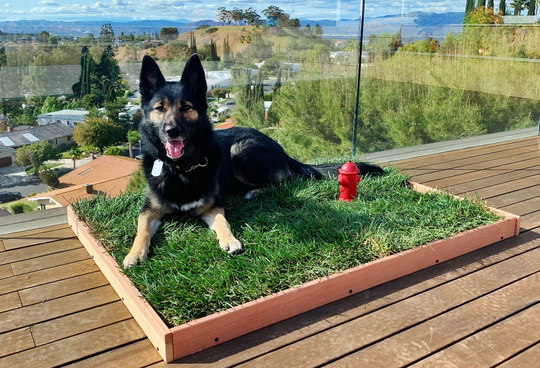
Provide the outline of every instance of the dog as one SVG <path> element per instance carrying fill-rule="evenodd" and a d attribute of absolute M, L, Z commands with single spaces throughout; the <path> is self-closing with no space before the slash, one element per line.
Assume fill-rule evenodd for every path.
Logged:
<path fill-rule="evenodd" d="M 229 253 L 239 252 L 243 247 L 232 233 L 224 214 L 223 197 L 233 192 L 244 191 L 249 199 L 271 184 L 279 184 L 294 174 L 304 177 L 320 179 L 323 175 L 312 167 L 299 162 L 288 156 L 280 145 L 270 138 L 254 129 L 234 127 L 229 129 L 214 131 L 207 114 L 207 86 L 204 71 L 198 55 L 192 55 L 186 64 L 180 82 L 166 82 L 158 66 L 150 56 L 144 56 L 140 76 L 141 108 L 144 116 L 139 129 L 143 150 L 142 166 L 147 183 L 143 207 L 138 218 L 137 234 L 132 247 L 123 263 L 125 269 L 147 259 L 151 239 L 159 227 L 161 218 L 167 214 L 184 213 L 201 218 L 216 234 L 220 247 Z"/>
<path fill-rule="evenodd" d="M 308 178 L 319 179 L 323 177 L 319 171 L 288 156 L 278 143 L 255 129 L 235 127 L 223 130 L 214 130 L 207 114 L 207 85 L 203 68 L 198 55 L 194 54 L 187 61 L 180 82 L 166 82 L 156 62 L 150 56 L 145 56 L 142 63 L 139 85 L 143 118 L 139 128 L 143 151 L 142 165 L 147 184 L 143 206 L 138 218 L 137 233 L 132 248 L 123 261 L 124 268 L 128 268 L 146 260 L 151 240 L 158 228 L 164 215 L 182 213 L 201 218 L 216 234 L 221 249 L 232 254 L 242 250 L 242 244 L 233 234 L 224 213 L 223 196 L 236 192 L 246 193 L 246 199 L 257 195 L 267 186 L 279 184 L 293 175 Z"/>

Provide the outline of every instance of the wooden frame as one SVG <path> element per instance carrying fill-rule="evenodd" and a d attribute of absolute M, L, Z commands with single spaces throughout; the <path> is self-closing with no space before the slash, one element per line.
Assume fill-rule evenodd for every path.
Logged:
<path fill-rule="evenodd" d="M 155 347 L 166 362 L 172 361 L 310 310 L 337 300 L 453 258 L 518 234 L 520 218 L 515 215 L 491 208 L 490 210 L 506 217 L 494 223 L 460 233 L 450 238 L 437 241 L 393 255 L 277 293 L 169 329 L 158 315 L 121 271 L 116 262 L 107 252 L 100 242 L 92 237 L 88 227 L 78 219 L 71 207 L 68 207 L 68 222 L 73 230 Z M 412 188 L 420 192 L 426 192 L 434 189 L 415 183 L 411 183 Z"/>

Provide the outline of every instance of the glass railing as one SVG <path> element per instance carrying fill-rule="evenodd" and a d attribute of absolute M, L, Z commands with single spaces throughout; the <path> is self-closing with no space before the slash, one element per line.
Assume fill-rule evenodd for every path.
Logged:
<path fill-rule="evenodd" d="M 142 8 L 136 11 L 138 21 L 116 20 L 115 15 L 101 22 L 73 21 L 48 16 L 48 23 L 23 19 L 0 24 L 0 131 L 27 125 L 44 125 L 60 122 L 74 129 L 87 113 L 96 109 L 120 127 L 109 146 L 125 141 L 128 132 L 136 129 L 141 117 L 136 113 L 139 102 L 137 91 L 142 57 L 148 54 L 156 60 L 167 80 L 178 81 L 186 61 L 191 54 L 198 53 L 207 72 L 209 116 L 216 125 L 229 120 L 235 125 L 255 127 L 279 141 L 291 155 L 308 162 L 350 157 L 355 152 L 359 154 L 457 139 L 536 126 L 540 115 L 539 88 L 540 33 L 535 6 L 507 3 L 503 13 L 491 3 L 457 4 L 445 9 L 416 8 L 404 1 L 389 7 L 383 2 L 366 0 L 363 23 L 361 18 L 363 3 L 338 1 L 278 5 L 267 4 L 254 8 L 251 3 L 234 3 L 234 7 L 209 7 L 202 13 L 179 13 L 167 16 L 177 21 L 145 20 Z M 29 7 L 27 17 L 35 16 Z"/>

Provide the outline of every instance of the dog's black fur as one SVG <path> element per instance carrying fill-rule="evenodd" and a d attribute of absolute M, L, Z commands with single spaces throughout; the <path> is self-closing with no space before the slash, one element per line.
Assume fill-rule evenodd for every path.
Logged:
<path fill-rule="evenodd" d="M 241 250 L 241 244 L 232 233 L 223 211 L 223 196 L 236 191 L 246 192 L 248 197 L 267 186 L 280 183 L 292 175 L 318 179 L 322 177 L 319 171 L 288 156 L 280 145 L 262 133 L 250 128 L 234 128 L 214 131 L 208 118 L 206 96 L 207 86 L 204 72 L 198 56 L 194 55 L 187 61 L 180 83 L 166 82 L 155 61 L 149 56 L 144 57 L 140 77 L 141 106 L 144 117 L 139 129 L 143 150 L 142 164 L 147 182 L 144 204 L 138 220 L 138 232 L 132 248 L 124 261 L 124 267 L 129 267 L 146 259 L 151 238 L 156 231 L 162 216 L 169 213 L 185 213 L 200 217 L 216 232 L 221 248 L 231 253 Z"/>

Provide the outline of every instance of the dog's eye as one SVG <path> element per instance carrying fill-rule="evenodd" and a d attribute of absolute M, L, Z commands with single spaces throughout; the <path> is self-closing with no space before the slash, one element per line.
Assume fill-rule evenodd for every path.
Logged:
<path fill-rule="evenodd" d="M 184 105 L 181 107 L 181 111 L 184 112 L 186 112 L 190 110 L 193 107 L 190 105 Z"/>
<path fill-rule="evenodd" d="M 165 107 L 162 105 L 157 105 L 159 106 L 155 106 L 154 109 L 159 112 L 161 113 L 165 111 Z"/>

